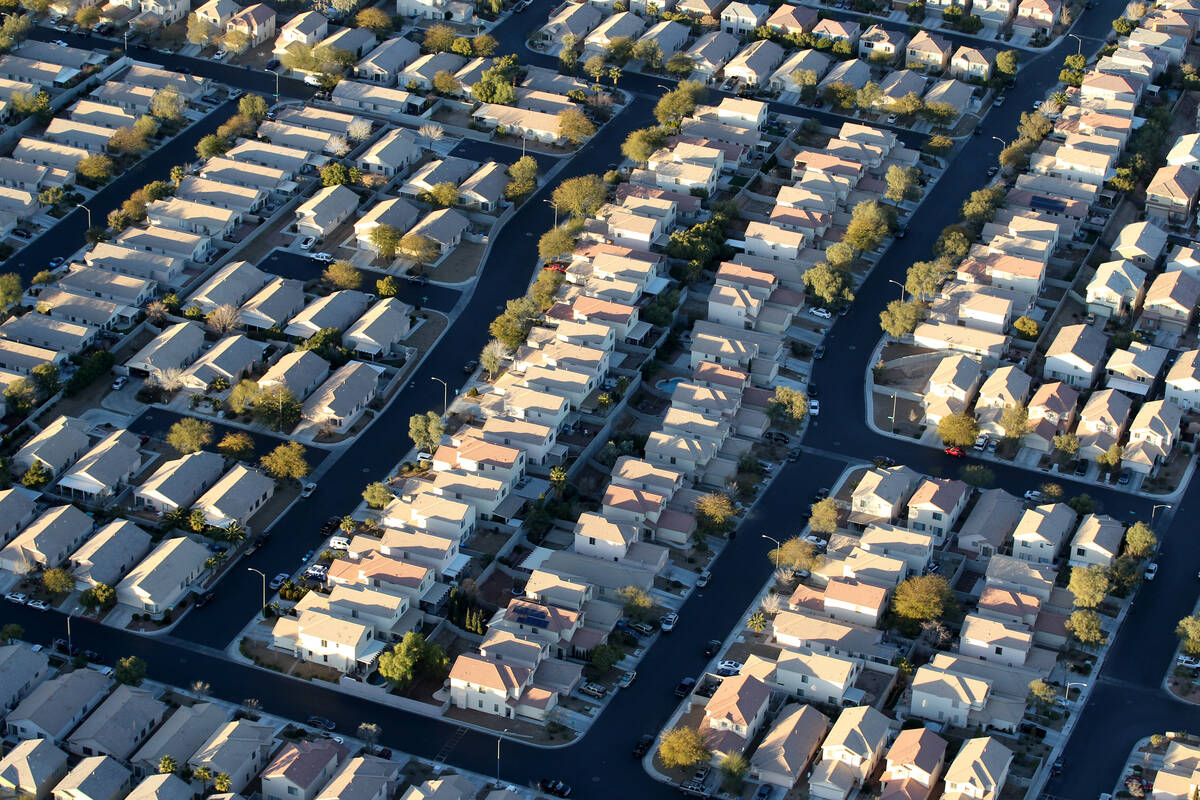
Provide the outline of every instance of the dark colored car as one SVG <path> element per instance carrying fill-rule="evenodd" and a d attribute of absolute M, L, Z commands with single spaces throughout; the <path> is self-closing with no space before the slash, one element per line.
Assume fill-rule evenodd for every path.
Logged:
<path fill-rule="evenodd" d="M 100 663 L 103 659 L 99 652 L 88 649 L 82 652 L 82 654 L 90 663 Z"/>
<path fill-rule="evenodd" d="M 335 723 L 328 719 L 314 715 L 307 718 L 307 724 L 312 727 L 319 728 L 328 731 L 332 731 L 336 729 Z"/>
<path fill-rule="evenodd" d="M 562 781 L 557 779 L 541 779 L 538 784 L 540 789 L 544 792 L 553 796 L 563 798 L 570 798 L 572 791 L 571 787 Z"/>
<path fill-rule="evenodd" d="M 1064 759 L 1060 757 L 1053 762 L 1051 769 L 1051 776 L 1057 776 L 1061 774 L 1065 765 Z"/>
<path fill-rule="evenodd" d="M 684 677 L 676 687 L 674 691 L 675 695 L 681 698 L 687 696 L 695 685 L 695 679 L 690 677 Z"/>
<path fill-rule="evenodd" d="M 475 360 L 471 360 L 466 362 L 463 366 L 463 370 L 464 374 L 472 374 L 479 365 L 479 362 Z"/>
<path fill-rule="evenodd" d="M 704 655 L 710 658 L 716 655 L 720 648 L 721 644 L 720 640 L 710 640 L 707 644 L 704 651 Z"/>
<path fill-rule="evenodd" d="M 646 755 L 652 746 L 654 741 L 654 737 L 650 735 L 644 735 L 639 738 L 632 751 L 634 756 L 640 758 Z"/>
<path fill-rule="evenodd" d="M 198 608 L 203 607 L 210 603 L 214 596 L 214 591 L 206 591 L 196 596 L 195 605 Z"/>
<path fill-rule="evenodd" d="M 880 467 L 892 467 L 896 465 L 896 461 L 890 457 L 884 456 L 877 456 L 872 459 L 873 464 Z"/>
<path fill-rule="evenodd" d="M 277 59 L 270 59 L 265 66 L 266 69 L 272 71 L 276 69 L 281 66 L 281 62 Z"/>

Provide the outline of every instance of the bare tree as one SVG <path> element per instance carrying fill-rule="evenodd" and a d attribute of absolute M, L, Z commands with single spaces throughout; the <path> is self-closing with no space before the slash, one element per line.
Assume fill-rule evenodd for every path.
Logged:
<path fill-rule="evenodd" d="M 774 571 L 774 578 L 777 583 L 784 585 L 789 585 L 796 579 L 795 570 L 788 566 L 781 566 Z"/>
<path fill-rule="evenodd" d="M 429 140 L 431 144 L 440 140 L 445 136 L 445 131 L 443 127 L 435 123 L 426 123 L 419 128 L 419 134 Z"/>
<path fill-rule="evenodd" d="M 350 123 L 347 129 L 347 135 L 352 139 L 356 141 L 361 141 L 371 136 L 372 128 L 370 121 L 363 119 L 356 119 Z"/>
<path fill-rule="evenodd" d="M 776 614 L 782 610 L 784 605 L 782 598 L 777 594 L 770 592 L 762 600 L 760 606 L 762 611 L 768 615 L 772 615 Z"/>
<path fill-rule="evenodd" d="M 217 307 L 206 316 L 208 328 L 218 335 L 223 336 L 239 327 L 241 323 L 240 309 L 232 304 L 224 304 Z"/>
<path fill-rule="evenodd" d="M 345 155 L 350 151 L 350 146 L 346 138 L 339 135 L 331 136 L 327 145 L 330 151 L 335 155 L 340 157 Z"/>
<path fill-rule="evenodd" d="M 511 354 L 509 350 L 503 343 L 496 339 L 491 339 L 480 354 L 480 363 L 487 375 L 489 380 L 493 379 L 500 370 L 505 360 L 509 358 Z"/>
<path fill-rule="evenodd" d="M 198 680 L 191 683 L 191 691 L 196 694 L 207 696 L 211 694 L 211 685 L 204 681 Z"/>
<path fill-rule="evenodd" d="M 158 375 L 156 381 L 165 391 L 176 391 L 182 386 L 183 376 L 183 369 L 176 367 L 172 367 L 161 371 Z"/>
<path fill-rule="evenodd" d="M 366 743 L 369 749 L 373 750 L 381 736 L 381 729 L 379 725 L 369 722 L 362 722 L 357 728 L 357 737 L 361 740 Z"/>

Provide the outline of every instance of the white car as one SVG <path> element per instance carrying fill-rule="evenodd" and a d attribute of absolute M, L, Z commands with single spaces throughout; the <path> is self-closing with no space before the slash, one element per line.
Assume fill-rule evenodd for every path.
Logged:
<path fill-rule="evenodd" d="M 1157 563 L 1151 561 L 1147 566 L 1144 572 L 1144 578 L 1148 581 L 1153 581 L 1155 578 L 1157 573 L 1158 567 Z"/>
<path fill-rule="evenodd" d="M 820 410 L 820 405 L 818 400 L 810 400 L 808 409 L 811 416 L 819 416 Z"/>
<path fill-rule="evenodd" d="M 237 99 L 241 97 L 244 93 L 241 89 L 234 88 L 229 91 L 228 94 L 229 99 Z"/>
<path fill-rule="evenodd" d="M 816 317 L 828 320 L 832 318 L 832 313 L 826 309 L 819 307 L 809 307 L 809 313 Z"/>
<path fill-rule="evenodd" d="M 316 241 L 315 237 L 310 236 L 302 240 L 300 244 L 300 249 L 306 251 L 310 250 L 315 245 Z"/>
<path fill-rule="evenodd" d="M 218 61 L 224 58 L 228 53 L 223 49 L 219 49 L 216 53 L 214 57 Z"/>
<path fill-rule="evenodd" d="M 813 534 L 809 534 L 802 537 L 804 541 L 806 541 L 812 544 L 820 551 L 824 551 L 827 546 L 827 541 Z"/>
<path fill-rule="evenodd" d="M 289 574 L 285 573 L 279 573 L 272 578 L 268 586 L 273 590 L 278 590 L 283 584 L 289 580 Z"/>
<path fill-rule="evenodd" d="M 301 499 L 311 497 L 317 488 L 317 484 L 309 482 L 305 484 L 300 494 Z"/>
<path fill-rule="evenodd" d="M 678 622 L 679 618 L 678 614 L 671 612 L 662 617 L 660 621 L 660 625 L 663 632 L 670 632 L 675 628 Z"/>
<path fill-rule="evenodd" d="M 892 113 L 887 118 L 887 124 L 895 124 L 898 118 L 897 114 Z"/>
<path fill-rule="evenodd" d="M 124 376 L 116 377 L 111 386 L 112 390 L 119 390 L 125 386 L 128 382 L 128 378 Z"/>
<path fill-rule="evenodd" d="M 28 597 L 25 594 L 16 592 L 10 592 L 5 595 L 5 599 L 11 602 L 24 605 L 28 601 Z"/>
<path fill-rule="evenodd" d="M 323 263 L 328 263 L 333 261 L 333 258 L 331 254 L 324 252 L 319 252 L 311 254 L 313 259 Z"/>
<path fill-rule="evenodd" d="M 67 47 L 68 45 L 65 41 L 59 40 L 55 40 L 53 44 L 57 46 L 63 47 Z"/>
<path fill-rule="evenodd" d="M 28 602 L 28 607 L 41 611 L 48 611 L 50 607 L 45 601 L 37 600 Z"/>
<path fill-rule="evenodd" d="M 986 449 L 988 442 L 988 435 L 980 435 L 973 444 L 973 449 L 977 451 L 983 451 Z"/>
<path fill-rule="evenodd" d="M 1200 657 L 1181 654 L 1177 657 L 1177 665 L 1190 668 L 1200 668 Z"/>
<path fill-rule="evenodd" d="M 717 666 L 717 672 L 723 675 L 730 676 L 738 674 L 743 667 L 743 663 L 733 660 L 722 660 Z"/>
<path fill-rule="evenodd" d="M 1042 103 L 1041 99 L 1033 102 L 1032 106 L 1033 110 L 1037 110 L 1041 107 Z"/>
<path fill-rule="evenodd" d="M 702 588 L 708 585 L 711 577 L 709 571 L 705 570 L 700 572 L 694 585 L 699 588 Z"/>
<path fill-rule="evenodd" d="M 315 87 L 319 87 L 321 84 L 320 78 L 318 76 L 311 74 L 307 74 L 303 79 L 305 84 Z"/>
<path fill-rule="evenodd" d="M 1035 490 L 1029 490 L 1024 493 L 1024 499 L 1031 502 L 1041 502 L 1044 498 L 1043 494 L 1039 491 Z"/>

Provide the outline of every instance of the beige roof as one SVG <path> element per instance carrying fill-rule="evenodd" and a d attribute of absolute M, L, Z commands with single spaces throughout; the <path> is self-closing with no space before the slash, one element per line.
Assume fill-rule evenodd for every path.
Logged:
<path fill-rule="evenodd" d="M 933 774 L 944 757 L 948 744 L 946 740 L 924 727 L 901 730 L 886 754 L 886 762 L 895 765 L 912 765 L 929 774 Z M 882 780 L 887 780 L 886 772 Z"/>
<path fill-rule="evenodd" d="M 51 735 L 65 735 L 67 727 L 72 725 L 86 706 L 107 692 L 111 684 L 110 679 L 95 670 L 81 669 L 56 677 L 37 685 L 5 719 L 8 725 L 27 722 Z"/>
<path fill-rule="evenodd" d="M 69 557 L 74 567 L 73 574 L 91 584 L 102 583 L 114 587 L 129 569 L 150 550 L 151 536 L 130 520 L 117 519 L 102 527 Z"/>
<path fill-rule="evenodd" d="M 90 426 L 82 420 L 64 416 L 59 416 L 27 442 L 14 457 L 14 461 L 19 464 L 36 460 L 51 468 L 54 472 L 58 472 L 70 465 L 78 454 L 82 453 L 89 445 L 88 431 Z"/>
<path fill-rule="evenodd" d="M 776 772 L 799 778 L 818 747 L 829 726 L 829 719 L 810 705 L 790 704 L 781 709 L 774 723 L 751 758 L 752 769 L 757 772 Z"/>
<path fill-rule="evenodd" d="M 336 775 L 316 796 L 316 800 L 374 800 L 378 797 L 391 797 L 399 779 L 400 764 L 367 755 L 353 758 L 346 762 Z"/>
<path fill-rule="evenodd" d="M 918 669 L 913 678 L 913 691 L 929 694 L 974 707 L 982 707 L 990 691 L 990 684 L 986 681 L 969 675 L 954 673 L 929 665 L 924 665 Z"/>
<path fill-rule="evenodd" d="M 1188 315 L 1194 310 L 1200 298 L 1200 283 L 1184 271 L 1174 271 L 1161 274 L 1155 278 L 1146 292 L 1143 307 L 1147 309 L 1151 307 L 1165 306 Z"/>
<path fill-rule="evenodd" d="M 357 207 L 359 200 L 358 195 L 344 186 L 333 186 L 324 188 L 298 208 L 295 213 L 300 217 L 310 217 L 313 224 L 323 229 L 333 225 L 336 220 L 343 219 Z"/>
<path fill-rule="evenodd" d="M 153 774 L 146 777 L 126 796 L 125 800 L 191 800 L 194 791 L 191 786 L 173 773 L 166 774 Z"/>
<path fill-rule="evenodd" d="M 924 478 L 908 502 L 910 509 L 916 507 L 929 507 L 949 514 L 970 491 L 970 487 L 962 481 L 946 479 Z"/>
<path fill-rule="evenodd" d="M 843 709 L 836 722 L 823 743 L 822 748 L 843 748 L 864 758 L 869 758 L 885 744 L 889 730 L 889 719 L 869 705 Z"/>
<path fill-rule="evenodd" d="M 726 720 L 734 725 L 747 726 L 753 723 L 756 717 L 770 699 L 771 690 L 764 682 L 752 676 L 738 675 L 723 680 L 705 707 L 705 715 L 708 720 Z"/>
<path fill-rule="evenodd" d="M 1107 515 L 1087 514 L 1081 523 L 1072 543 L 1072 547 L 1090 546 L 1108 553 L 1115 555 L 1119 552 L 1125 529 L 1121 523 Z"/>
<path fill-rule="evenodd" d="M 1075 523 L 1075 511 L 1065 504 L 1058 503 L 1037 506 L 1026 510 L 1018 523 L 1013 535 L 1015 541 L 1028 540 L 1044 540 L 1054 547 L 1058 546 Z"/>
<path fill-rule="evenodd" d="M 260 777 L 264 779 L 284 778 L 304 791 L 318 788 L 313 784 L 323 776 L 331 761 L 338 763 L 344 760 L 350 753 L 345 746 L 329 739 L 321 739 L 314 741 L 302 740 L 285 744 L 273 760 L 263 771 Z"/>
<path fill-rule="evenodd" d="M 170 755 L 179 763 L 185 763 L 195 751 L 227 721 L 229 712 L 218 704 L 206 702 L 198 702 L 188 706 L 181 706 L 151 735 L 133 757 L 133 763 L 155 770 L 163 755 Z"/>
<path fill-rule="evenodd" d="M 227 723 L 217 730 L 187 762 L 194 767 L 202 765 L 209 767 L 214 775 L 223 772 L 235 776 L 255 751 L 268 752 L 274 745 L 274 730 L 271 726 L 258 724 L 245 720 L 239 720 Z"/>
<path fill-rule="evenodd" d="M 70 738 L 71 744 L 87 752 L 102 753 L 123 760 L 133 753 L 135 747 L 139 744 L 143 734 L 153 728 L 166 715 L 167 705 L 155 698 L 152 692 L 121 684 L 74 732 Z"/>
<path fill-rule="evenodd" d="M 489 660 L 473 653 L 463 653 L 458 656 L 450 670 L 449 680 L 483 686 L 510 694 L 516 694 L 524 687 L 529 678 L 531 670 L 525 666 L 505 664 Z"/>
<path fill-rule="evenodd" d="M 1094 326 L 1082 324 L 1062 326 L 1046 352 L 1046 358 L 1062 356 L 1074 356 L 1087 365 L 1099 365 L 1103 358 L 1107 343 L 1107 338 L 1101 330 Z"/>
<path fill-rule="evenodd" d="M 16 790 L 19 795 L 38 796 L 42 791 L 50 788 L 67 770 L 67 754 L 58 748 L 49 739 L 35 738 L 22 741 L 12 748 L 0 761 L 0 786 L 9 787 Z"/>
<path fill-rule="evenodd" d="M 164 540 L 121 581 L 117 588 L 119 592 L 132 591 L 157 603 L 167 604 L 173 602 L 181 593 L 181 585 L 187 582 L 189 576 L 197 574 L 211 553 L 203 546 L 183 536 Z"/>
<path fill-rule="evenodd" d="M 231 521 L 236 521 L 245 526 L 251 510 L 262 495 L 274 492 L 274 481 L 258 470 L 239 464 L 232 469 L 197 500 L 195 506 L 202 511 L 211 524 L 225 526 Z"/>
<path fill-rule="evenodd" d="M 376 393 L 382 368 L 359 361 L 352 361 L 337 370 L 308 397 L 303 406 L 304 418 L 319 422 L 328 418 L 345 419 L 362 409 Z"/>
<path fill-rule="evenodd" d="M 945 772 L 944 779 L 949 784 L 969 784 L 977 788 L 982 793 L 997 792 L 1012 760 L 1012 752 L 992 737 L 982 737 L 967 740 Z"/>
<path fill-rule="evenodd" d="M 123 795 L 131 779 L 132 773 L 118 761 L 108 756 L 94 756 L 82 759 L 54 789 L 55 797 L 81 797 L 96 800 L 107 800 Z"/>

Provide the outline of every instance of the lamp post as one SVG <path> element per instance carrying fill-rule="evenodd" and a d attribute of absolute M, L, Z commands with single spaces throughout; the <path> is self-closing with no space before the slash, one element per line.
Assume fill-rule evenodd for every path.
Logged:
<path fill-rule="evenodd" d="M 501 753 L 501 744 L 503 736 L 507 734 L 509 729 L 505 728 L 503 732 L 497 735 L 496 764 L 496 779 L 498 788 L 501 781 L 500 775 Z"/>
<path fill-rule="evenodd" d="M 544 199 L 543 202 L 551 206 L 554 210 L 554 227 L 557 227 L 558 214 L 558 210 L 557 205 L 554 201 L 548 199 Z"/>
<path fill-rule="evenodd" d="M 67 614 L 66 622 L 68 645 L 68 656 L 74 655 L 73 651 L 71 628 L 71 615 Z"/>
<path fill-rule="evenodd" d="M 760 534 L 762 538 L 767 539 L 775 543 L 778 549 L 779 555 L 782 556 L 782 543 L 777 539 L 768 535 L 764 534 Z M 778 559 L 776 559 L 776 566 L 778 566 Z"/>
<path fill-rule="evenodd" d="M 888 282 L 894 284 L 900 288 L 900 295 L 899 299 L 902 304 L 904 301 L 905 288 L 903 284 L 893 279 L 888 279 Z"/>
<path fill-rule="evenodd" d="M 260 576 L 262 584 L 262 603 L 261 608 L 266 609 L 266 583 L 267 581 L 265 573 L 255 568 L 247 567 L 247 570 L 255 573 Z"/>
<path fill-rule="evenodd" d="M 279 101 L 279 72 L 276 70 L 274 74 L 275 78 L 275 89 L 274 98 L 276 105 Z"/>
<path fill-rule="evenodd" d="M 1150 524 L 1151 529 L 1155 528 L 1154 527 L 1155 515 L 1159 508 L 1163 508 L 1170 509 L 1172 506 L 1169 504 L 1157 504 L 1152 507 L 1152 514 Z"/>
<path fill-rule="evenodd" d="M 84 209 L 87 215 L 87 227 L 90 229 L 92 226 L 92 220 L 90 208 L 82 204 L 78 204 L 80 208 Z"/>
<path fill-rule="evenodd" d="M 1080 691 L 1082 695 L 1082 688 L 1086 688 L 1088 684 L 1085 682 L 1069 682 L 1066 686 L 1064 691 L 1066 696 L 1066 699 L 1069 704 L 1070 698 L 1069 694 L 1071 686 L 1077 686 L 1082 687 Z"/>
<path fill-rule="evenodd" d="M 1002 144 L 1002 148 L 1006 148 L 1009 146 L 1007 142 L 999 137 L 993 135 L 991 138 Z"/>
<path fill-rule="evenodd" d="M 1082 49 L 1082 39 L 1077 34 L 1069 33 L 1066 35 L 1077 40 L 1077 55 L 1081 55 Z"/>
<path fill-rule="evenodd" d="M 448 397 L 448 387 L 446 381 L 437 377 L 431 376 L 431 380 L 441 383 L 443 387 L 443 416 L 447 415 L 448 405 L 447 399 Z"/>

